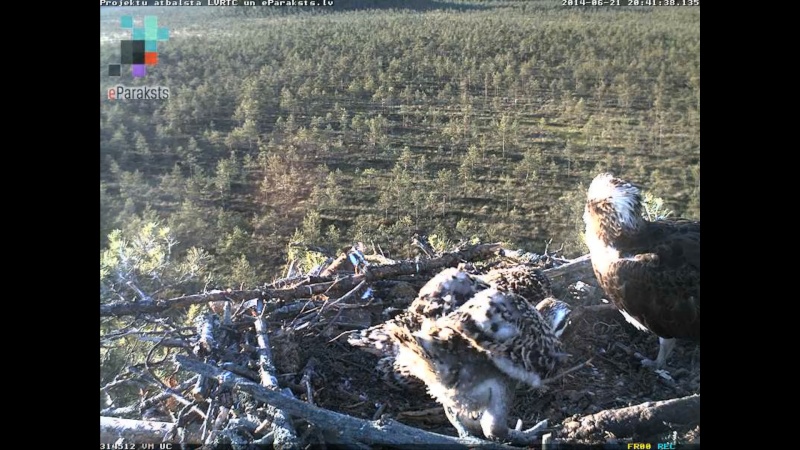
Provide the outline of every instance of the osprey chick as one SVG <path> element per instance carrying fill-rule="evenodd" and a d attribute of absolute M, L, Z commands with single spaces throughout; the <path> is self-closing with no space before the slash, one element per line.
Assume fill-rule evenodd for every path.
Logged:
<path fill-rule="evenodd" d="M 428 282 L 407 311 L 384 323 L 354 335 L 349 341 L 352 345 L 372 347 L 390 355 L 394 370 L 425 382 L 430 395 L 443 405 L 448 418 L 461 436 L 476 435 L 492 439 L 525 443 L 532 439 L 534 430 L 520 431 L 508 427 L 508 413 L 513 405 L 514 393 L 518 381 L 537 388 L 544 376 L 552 371 L 566 356 L 553 329 L 561 329 L 570 310 L 554 299 L 541 303 L 542 311 L 558 323 L 549 323 L 529 300 L 519 295 L 501 292 L 464 272 L 448 268 Z"/>

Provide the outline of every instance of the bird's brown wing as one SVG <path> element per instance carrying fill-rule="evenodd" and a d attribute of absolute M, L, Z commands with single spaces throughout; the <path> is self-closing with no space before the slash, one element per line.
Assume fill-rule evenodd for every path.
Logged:
<path fill-rule="evenodd" d="M 677 221 L 673 222 L 657 222 L 648 224 L 647 234 L 640 237 L 638 244 L 625 252 L 628 256 L 610 264 L 603 281 L 603 287 L 618 307 L 624 310 L 642 324 L 661 337 L 700 339 L 700 222 Z"/>

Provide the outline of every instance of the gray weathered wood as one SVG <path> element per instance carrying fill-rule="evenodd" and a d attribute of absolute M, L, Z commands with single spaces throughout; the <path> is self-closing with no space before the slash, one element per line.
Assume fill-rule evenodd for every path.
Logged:
<path fill-rule="evenodd" d="M 268 388 L 278 389 L 278 383 L 275 375 L 276 371 L 268 338 L 266 321 L 262 318 L 258 318 L 255 322 L 255 327 L 259 350 L 259 363 L 261 384 Z M 272 418 L 272 431 L 274 438 L 274 446 L 279 449 L 300 449 L 300 444 L 296 432 L 290 418 L 285 412 L 280 409 L 270 405 L 267 412 Z"/>
<path fill-rule="evenodd" d="M 100 442 L 107 444 L 115 443 L 118 439 L 123 438 L 129 443 L 141 444 L 158 443 L 162 442 L 179 443 L 179 439 L 176 432 L 176 423 L 125 419 L 110 417 L 106 417 L 100 416 Z M 186 443 L 197 444 L 201 442 L 199 434 L 195 433 L 190 433 L 187 437 Z"/>
<path fill-rule="evenodd" d="M 603 411 L 566 423 L 563 428 L 562 437 L 568 440 L 581 439 L 603 439 L 607 432 L 619 437 L 647 437 L 670 431 L 673 424 L 684 426 L 692 426 L 698 424 L 700 419 L 700 394 L 695 394 L 690 396 L 655 402 L 648 402 L 628 407 Z"/>
<path fill-rule="evenodd" d="M 229 300 L 239 302 L 263 295 L 264 299 L 291 300 L 325 293 L 329 295 L 351 290 L 364 280 L 368 282 L 403 275 L 409 275 L 457 266 L 460 262 L 481 259 L 491 256 L 501 249 L 501 244 L 480 244 L 463 249 L 458 252 L 447 253 L 437 258 L 415 261 L 406 261 L 378 266 L 371 266 L 365 274 L 352 275 L 329 281 L 283 289 L 223 291 L 184 296 L 166 300 L 150 300 L 135 302 L 120 302 L 100 305 L 100 316 L 114 316 L 133 315 L 145 313 L 160 313 L 172 308 L 181 308 L 196 304 Z"/>
<path fill-rule="evenodd" d="M 360 442 L 371 445 L 384 445 L 397 447 L 420 448 L 419 445 L 438 446 L 449 446 L 453 448 L 464 448 L 478 446 L 487 449 L 513 449 L 514 447 L 498 444 L 475 438 L 458 438 L 429 432 L 408 426 L 392 420 L 384 421 L 370 421 L 353 417 L 314 406 L 295 398 L 288 397 L 277 391 L 266 388 L 258 384 L 212 366 L 181 355 L 176 355 L 175 359 L 184 369 L 197 373 L 215 377 L 222 383 L 229 384 L 253 396 L 256 400 L 271 404 L 289 414 L 303 418 L 326 431 L 326 435 L 333 433 L 340 442 Z"/>

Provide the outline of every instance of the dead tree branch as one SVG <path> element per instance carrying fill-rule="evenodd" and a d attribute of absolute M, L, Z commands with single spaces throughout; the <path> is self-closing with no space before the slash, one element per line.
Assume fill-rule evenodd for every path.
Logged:
<path fill-rule="evenodd" d="M 455 267 L 462 261 L 477 260 L 495 255 L 501 248 L 501 244 L 482 244 L 468 247 L 458 252 L 445 253 L 442 257 L 418 261 L 403 261 L 398 263 L 379 266 L 370 266 L 366 274 L 351 275 L 330 281 L 284 289 L 221 291 L 179 297 L 166 300 L 154 300 L 134 302 L 120 302 L 100 305 L 100 316 L 118 316 L 148 313 L 160 313 L 173 308 L 180 308 L 201 303 L 226 300 L 239 302 L 263 295 L 264 299 L 292 300 L 326 293 L 330 295 L 332 288 L 336 285 L 336 292 L 348 292 L 363 281 L 371 282 L 376 280 L 405 275 L 411 275 L 449 267 Z"/>
<path fill-rule="evenodd" d="M 100 443 L 113 444 L 119 439 L 122 438 L 130 443 L 143 444 L 167 442 L 172 443 L 182 443 L 176 432 L 177 424 L 168 422 L 161 422 L 123 419 L 111 417 L 106 417 L 100 416 Z M 200 435 L 196 433 L 189 433 L 184 443 L 198 444 L 201 443 Z"/>
<path fill-rule="evenodd" d="M 486 449 L 513 449 L 514 447 L 498 444 L 475 438 L 458 438 L 429 432 L 408 426 L 392 420 L 386 421 L 370 421 L 353 417 L 314 406 L 295 398 L 288 397 L 277 391 L 265 388 L 255 383 L 210 365 L 177 354 L 174 360 L 185 369 L 197 373 L 215 377 L 222 383 L 231 385 L 253 396 L 256 400 L 270 404 L 290 415 L 301 417 L 320 428 L 334 433 L 343 442 L 360 442 L 371 445 L 384 445 L 400 447 L 419 447 L 420 445 L 439 446 L 452 446 L 460 448 L 479 446 Z"/>
<path fill-rule="evenodd" d="M 594 279 L 594 275 L 589 255 L 584 255 L 560 266 L 544 270 L 543 273 L 550 279 L 552 283 L 565 286 L 581 280 L 585 281 L 590 279 Z"/>
<path fill-rule="evenodd" d="M 266 321 L 262 318 L 256 319 L 255 326 L 259 350 L 259 361 L 261 385 L 270 388 L 278 388 L 277 380 L 274 374 L 277 372 L 275 368 L 267 334 L 267 326 Z M 276 448 L 285 449 L 299 449 L 300 445 L 293 425 L 289 417 L 281 410 L 271 405 L 268 408 L 269 415 L 273 417 L 272 422 L 272 431 Z"/>
<path fill-rule="evenodd" d="M 206 302 L 231 300 L 236 301 L 241 301 L 255 297 L 257 297 L 261 294 L 261 290 L 247 290 L 243 291 L 217 291 L 179 297 L 167 300 L 156 300 L 133 302 L 119 302 L 100 305 L 100 316 L 115 316 L 134 315 L 148 313 L 160 313 L 168 310 L 172 308 L 182 308 Z"/>
<path fill-rule="evenodd" d="M 626 436 L 644 438 L 670 431 L 674 425 L 691 426 L 699 423 L 700 417 L 700 394 L 690 396 L 658 402 L 648 402 L 633 406 L 617 409 L 602 411 L 565 424 L 562 433 L 562 437 L 568 440 L 579 439 L 604 439 L 606 431 L 619 437 Z"/>

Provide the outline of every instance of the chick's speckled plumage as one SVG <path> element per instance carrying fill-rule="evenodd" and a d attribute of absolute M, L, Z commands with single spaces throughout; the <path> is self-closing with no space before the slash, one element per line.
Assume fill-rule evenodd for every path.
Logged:
<path fill-rule="evenodd" d="M 526 265 L 520 265 L 511 267 L 491 270 L 487 274 L 477 277 L 502 292 L 508 292 L 523 296 L 530 301 L 534 303 L 546 298 L 552 296 L 551 284 L 549 279 L 539 269 Z"/>
<path fill-rule="evenodd" d="M 427 283 L 407 311 L 386 322 L 354 335 L 350 340 L 351 344 L 363 347 L 380 348 L 384 355 L 383 366 L 387 368 L 390 357 L 395 371 L 422 381 L 432 396 L 443 405 L 449 419 L 461 435 L 482 435 L 491 439 L 506 439 L 513 431 L 508 428 L 508 413 L 513 404 L 515 386 L 519 382 L 538 387 L 542 378 L 556 367 L 565 355 L 556 334 L 529 299 L 511 292 L 502 292 L 488 283 L 457 269 L 446 269 Z M 552 316 L 563 322 L 570 309 L 550 303 L 541 303 L 543 309 L 555 311 Z"/>

